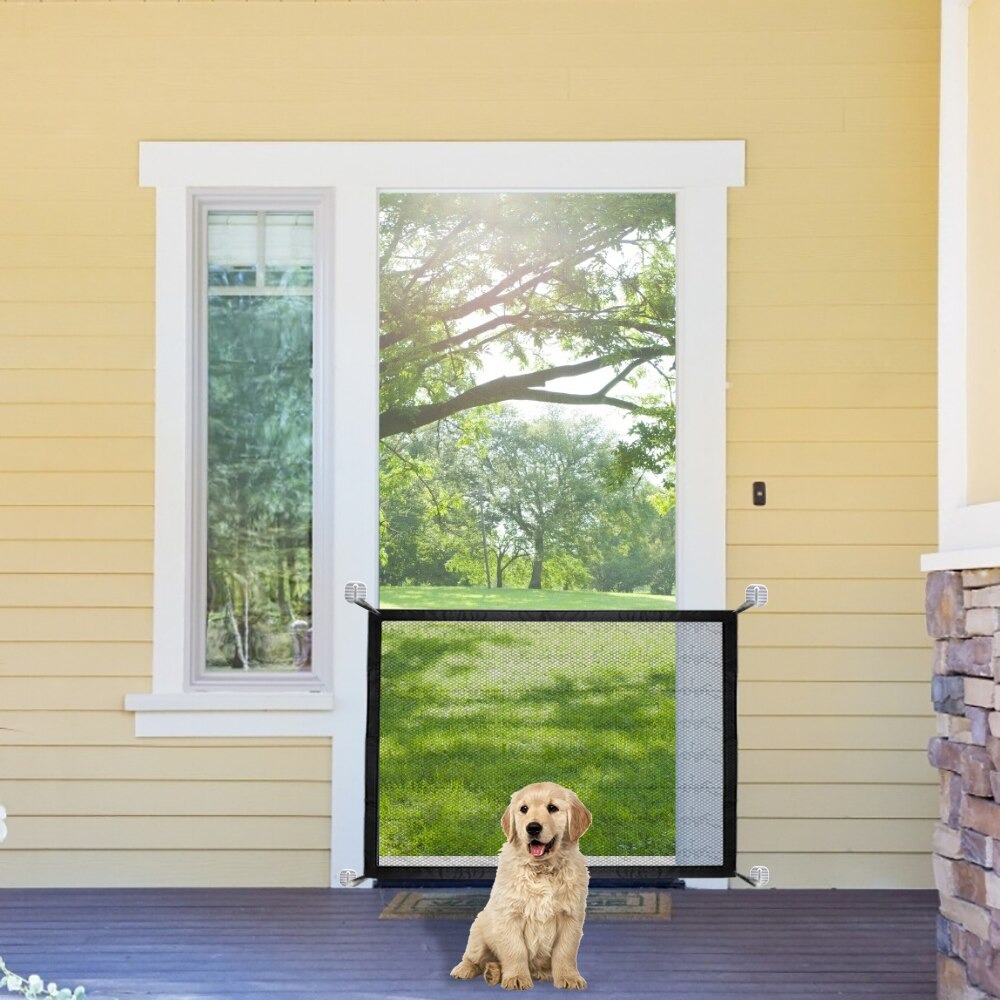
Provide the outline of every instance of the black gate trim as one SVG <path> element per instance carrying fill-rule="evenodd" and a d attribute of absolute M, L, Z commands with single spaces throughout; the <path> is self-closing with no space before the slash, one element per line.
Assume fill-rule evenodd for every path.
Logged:
<path fill-rule="evenodd" d="M 716 866 L 666 866 L 588 865 L 592 880 L 637 883 L 682 878 L 727 878 L 736 877 L 737 734 L 737 611 L 677 610 L 565 611 L 549 610 L 426 610 L 384 609 L 368 616 L 367 670 L 368 686 L 365 762 L 364 877 L 386 882 L 491 881 L 496 875 L 496 866 L 405 866 L 380 864 L 378 857 L 380 701 L 381 675 L 381 621 L 515 621 L 718 622 L 722 624 L 723 716 L 723 861 Z"/>

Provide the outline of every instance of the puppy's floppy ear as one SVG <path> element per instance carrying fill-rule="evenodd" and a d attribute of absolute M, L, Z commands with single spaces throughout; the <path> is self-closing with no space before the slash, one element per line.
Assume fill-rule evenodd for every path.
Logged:
<path fill-rule="evenodd" d="M 514 819 L 514 805 L 512 799 L 501 820 L 501 825 L 509 843 L 515 839 L 516 829 Z"/>
<path fill-rule="evenodd" d="M 578 841 L 591 825 L 592 815 L 575 793 L 570 792 L 569 798 L 570 802 L 568 828 L 568 837 L 570 841 Z"/>

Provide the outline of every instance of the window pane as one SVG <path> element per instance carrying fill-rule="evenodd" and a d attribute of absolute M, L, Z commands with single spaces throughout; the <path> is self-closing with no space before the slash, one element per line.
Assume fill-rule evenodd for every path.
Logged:
<path fill-rule="evenodd" d="M 234 286 L 243 287 L 256 285 L 258 249 L 258 214 L 249 212 L 239 213 L 210 212 L 208 222 L 209 262 L 208 277 L 209 286 Z"/>
<path fill-rule="evenodd" d="M 235 670 L 261 672 L 311 670 L 312 510 L 312 376 L 313 300 L 311 283 L 313 232 L 312 213 L 210 212 L 208 218 L 208 280 L 207 323 L 208 385 L 207 444 L 207 669 L 211 672 Z"/>
<path fill-rule="evenodd" d="M 672 609 L 675 589 L 674 508 L 675 197 L 660 193 L 528 193 L 463 194 L 384 193 L 380 201 L 381 425 L 381 604 L 406 607 L 617 608 Z"/>
<path fill-rule="evenodd" d="M 289 214 L 269 213 L 264 221 L 264 246 L 265 284 L 269 286 L 284 286 L 311 287 L 313 282 L 313 236 L 311 215 L 299 213 Z"/>

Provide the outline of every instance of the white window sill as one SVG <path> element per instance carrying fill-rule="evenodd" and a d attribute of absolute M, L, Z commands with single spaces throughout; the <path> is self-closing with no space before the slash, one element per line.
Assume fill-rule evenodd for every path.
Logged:
<path fill-rule="evenodd" d="M 231 691 L 192 691 L 188 692 L 131 694 L 125 696 L 125 709 L 135 713 L 137 737 L 237 737 L 328 736 L 332 734 L 333 696 L 327 693 L 276 691 L 245 692 Z"/>

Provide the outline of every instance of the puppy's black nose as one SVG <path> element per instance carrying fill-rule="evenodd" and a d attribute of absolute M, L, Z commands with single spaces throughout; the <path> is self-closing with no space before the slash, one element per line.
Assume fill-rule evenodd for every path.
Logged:
<path fill-rule="evenodd" d="M 537 822 L 531 822 L 526 827 L 526 831 L 529 836 L 536 836 L 542 831 L 542 825 Z"/>

